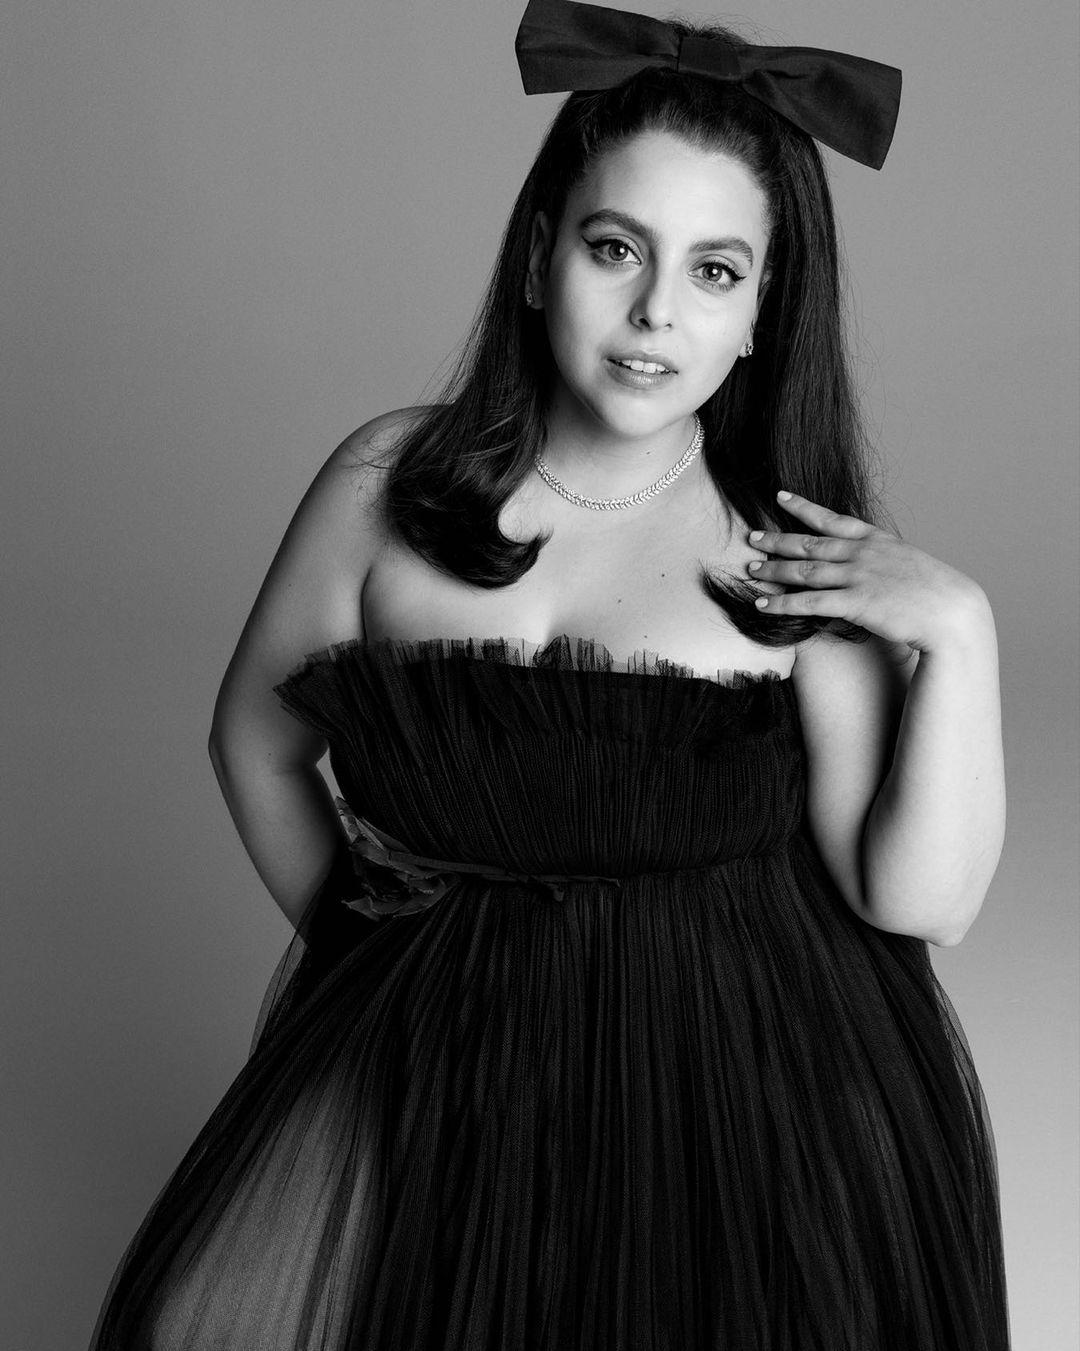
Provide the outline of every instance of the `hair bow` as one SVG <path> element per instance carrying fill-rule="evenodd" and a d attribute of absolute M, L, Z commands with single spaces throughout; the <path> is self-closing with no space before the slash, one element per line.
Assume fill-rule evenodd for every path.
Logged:
<path fill-rule="evenodd" d="M 650 17 L 568 0 L 529 0 L 514 42 L 526 94 L 611 88 L 647 67 L 663 67 L 741 85 L 745 91 L 807 133 L 847 157 L 879 170 L 889 149 L 899 109 L 901 70 L 868 59 L 817 48 L 744 45 L 736 49 L 702 36 L 680 34 L 670 23 Z"/>

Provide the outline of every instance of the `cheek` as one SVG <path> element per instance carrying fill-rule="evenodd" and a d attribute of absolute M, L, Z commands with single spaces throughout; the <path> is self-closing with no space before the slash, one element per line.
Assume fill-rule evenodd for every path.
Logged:
<path fill-rule="evenodd" d="M 606 326 L 610 329 L 610 316 L 584 286 L 575 285 L 573 277 L 562 277 L 549 287 L 545 302 L 545 313 L 550 345 L 555 353 L 568 355 L 594 346 L 600 339 Z"/>
<path fill-rule="evenodd" d="M 724 383 L 738 364 L 741 348 L 746 339 L 752 308 L 744 319 L 741 313 L 729 313 L 721 320 L 708 325 L 708 331 L 699 332 L 698 336 L 696 370 L 698 392 L 703 401 Z"/>
<path fill-rule="evenodd" d="M 730 312 L 710 323 L 699 335 L 699 350 L 710 368 L 721 367 L 726 371 L 737 358 L 747 333 L 750 320 L 738 313 Z"/>

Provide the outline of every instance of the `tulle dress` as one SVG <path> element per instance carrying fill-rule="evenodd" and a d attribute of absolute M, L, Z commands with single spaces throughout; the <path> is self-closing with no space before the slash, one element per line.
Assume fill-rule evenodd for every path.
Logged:
<path fill-rule="evenodd" d="M 563 635 L 531 653 L 517 638 L 349 641 L 309 654 L 276 690 L 286 708 L 327 738 L 345 828 L 340 853 L 289 944 L 262 1003 L 250 1056 L 154 1203 L 114 1274 L 93 1334 L 92 1351 L 192 1348 L 223 1351 L 1004 1351 L 1009 1342 L 995 1148 L 985 1100 L 962 1028 L 919 939 L 872 928 L 845 904 L 806 831 L 804 750 L 792 681 L 776 672 L 717 671 L 714 680 L 651 653 L 617 664 L 600 642 Z"/>

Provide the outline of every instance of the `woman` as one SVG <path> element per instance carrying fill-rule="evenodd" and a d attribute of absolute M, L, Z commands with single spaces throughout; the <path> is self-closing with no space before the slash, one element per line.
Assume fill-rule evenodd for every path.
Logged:
<path fill-rule="evenodd" d="M 994 618 L 978 584 L 877 524 L 841 340 L 836 240 L 828 185 L 814 137 L 879 168 L 897 115 L 899 72 L 838 54 L 748 47 L 734 35 L 552 0 L 531 0 L 517 42 L 526 90 L 571 88 L 515 204 L 472 344 L 440 402 L 369 421 L 330 457 L 297 510 L 241 636 L 216 705 L 210 749 L 231 813 L 262 879 L 297 931 L 262 1009 L 251 1056 L 132 1239 L 103 1307 L 92 1346 L 104 1348 L 690 1348 L 849 1351 L 1008 1347 L 993 1139 L 975 1067 L 925 945 L 958 943 L 976 916 L 1001 852 L 1004 800 Z M 335 803 L 316 765 L 327 746 L 342 795 Z"/>

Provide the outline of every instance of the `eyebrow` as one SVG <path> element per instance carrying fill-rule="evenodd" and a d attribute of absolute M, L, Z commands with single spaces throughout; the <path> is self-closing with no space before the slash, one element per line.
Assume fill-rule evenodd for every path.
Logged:
<path fill-rule="evenodd" d="M 579 224 L 579 229 L 585 229 L 598 224 L 612 224 L 643 237 L 654 250 L 658 246 L 658 237 L 655 230 L 628 214 L 611 208 L 603 208 L 588 215 Z M 745 240 L 737 236 L 726 236 L 718 238 L 698 240 L 690 246 L 690 253 L 721 251 L 736 252 L 743 255 L 752 268 L 754 261 L 753 249 Z"/>

